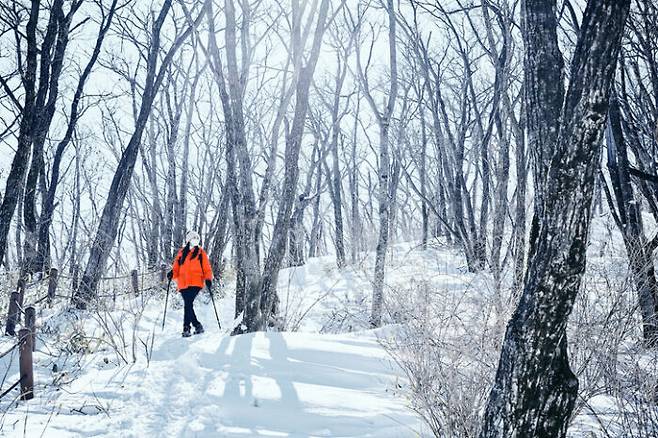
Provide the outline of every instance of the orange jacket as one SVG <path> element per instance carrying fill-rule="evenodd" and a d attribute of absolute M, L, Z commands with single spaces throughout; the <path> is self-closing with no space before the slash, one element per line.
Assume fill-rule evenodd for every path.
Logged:
<path fill-rule="evenodd" d="M 189 287 L 198 287 L 203 288 L 205 285 L 205 280 L 213 280 L 213 272 L 206 253 L 200 246 L 198 253 L 195 257 L 191 257 L 194 253 L 195 249 L 191 247 L 187 256 L 182 264 L 179 263 L 183 250 L 180 250 L 174 260 L 172 268 L 173 274 L 173 279 L 176 280 L 178 290 L 180 291 Z"/>

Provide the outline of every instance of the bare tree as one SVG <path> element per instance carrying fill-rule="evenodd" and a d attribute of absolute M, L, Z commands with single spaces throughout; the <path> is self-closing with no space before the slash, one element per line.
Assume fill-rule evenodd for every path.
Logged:
<path fill-rule="evenodd" d="M 318 12 L 312 43 L 307 61 L 303 63 L 303 57 L 301 10 L 296 0 L 293 3 L 293 29 L 292 42 L 293 62 L 297 79 L 296 84 L 294 114 L 290 130 L 286 137 L 286 145 L 284 159 L 285 167 L 281 198 L 275 223 L 273 229 L 272 242 L 266 259 L 261 282 L 261 302 L 262 320 L 260 328 L 269 322 L 270 317 L 275 311 L 274 307 L 278 299 L 276 289 L 278 276 L 285 253 L 288 232 L 290 228 L 292 210 L 296 195 L 299 172 L 299 156 L 302 143 L 308 108 L 310 86 L 320 53 L 322 39 L 326 29 L 329 10 L 329 0 L 321 0 Z"/>
<path fill-rule="evenodd" d="M 80 107 L 85 85 L 100 54 L 103 43 L 112 23 L 112 20 L 117 8 L 117 0 L 113 0 L 107 11 L 100 2 L 99 7 L 101 15 L 101 23 L 93 52 L 80 77 L 71 105 L 68 125 L 64 136 L 57 145 L 51 168 L 50 182 L 42 209 L 39 224 L 38 244 L 36 253 L 37 261 L 32 263 L 26 261 L 26 265 L 31 265 L 38 269 L 45 269 L 50 253 L 50 241 L 49 237 L 55 203 L 56 192 L 59 182 L 60 168 L 64 153 L 72 139 L 76 125 L 81 115 Z"/>
<path fill-rule="evenodd" d="M 118 231 L 121 210 L 129 187 L 143 133 L 155 98 L 169 66 L 177 50 L 184 42 L 201 19 L 201 15 L 180 33 L 167 51 L 162 61 L 158 63 L 161 47 L 161 31 L 172 4 L 171 0 L 165 0 L 152 25 L 151 36 L 146 66 L 147 72 L 143 88 L 142 99 L 134 130 L 129 142 L 122 154 L 109 191 L 107 199 L 93 243 L 80 287 L 76 292 L 74 298 L 77 307 L 85 308 L 89 300 L 94 297 L 99 281 Z"/>
<path fill-rule="evenodd" d="M 535 88 L 547 86 L 553 70 L 543 71 L 549 59 L 562 56 L 553 37 L 557 26 L 554 2 L 526 0 L 523 5 L 523 28 L 526 62 L 526 84 L 534 88 L 526 90 L 526 101 L 531 137 L 542 156 L 554 149 L 547 174 L 546 186 L 534 196 L 542 198 L 543 206 L 539 228 L 530 255 L 530 260 L 520 301 L 507 327 L 494 385 L 488 401 L 481 437 L 502 437 L 565 436 L 578 391 L 578 380 L 570 369 L 567 354 L 566 326 L 585 268 L 585 258 L 595 177 L 601 150 L 601 139 L 606 120 L 609 96 L 630 1 L 588 1 L 571 66 L 569 89 L 564 103 L 551 92 L 534 92 Z M 548 143 L 546 137 L 538 137 L 538 130 L 551 125 L 554 116 L 561 121 L 557 133 L 549 132 L 556 141 Z"/>
<path fill-rule="evenodd" d="M 5 191 L 0 208 L 0 262 L 3 262 L 7 246 L 7 238 L 19 195 L 25 186 L 23 182 L 26 174 L 32 145 L 35 135 L 35 120 L 40 109 L 36 103 L 37 87 L 38 53 L 48 55 L 56 37 L 56 28 L 57 12 L 61 10 L 63 0 L 59 0 L 54 5 L 50 20 L 53 24 L 50 31 L 40 47 L 38 47 L 37 30 L 41 5 L 39 0 L 32 0 L 29 11 L 29 15 L 24 34 L 20 29 L 20 19 L 17 15 L 14 20 L 14 31 L 17 41 L 25 41 L 26 46 L 25 67 L 20 67 L 22 84 L 24 89 L 24 99 L 21 105 L 3 78 L 4 90 L 13 96 L 13 100 L 21 110 L 19 132 L 16 151 L 7 180 Z M 17 46 L 18 62 L 22 63 L 22 48 Z M 49 73 L 49 67 L 46 61 L 47 70 L 40 73 L 46 77 Z M 46 87 L 43 92 L 46 93 L 48 81 L 44 80 Z"/>
<path fill-rule="evenodd" d="M 369 84 L 367 71 L 372 55 L 372 45 L 371 45 L 367 64 L 363 65 L 361 59 L 361 48 L 357 46 L 356 52 L 357 58 L 357 68 L 363 92 L 376 118 L 379 127 L 378 176 L 379 226 L 379 234 L 376 252 L 372 305 L 370 323 L 372 327 L 380 327 L 382 318 L 383 291 L 385 276 L 385 264 L 389 234 L 390 204 L 390 178 L 389 129 L 391 123 L 398 92 L 397 71 L 396 26 L 396 19 L 393 1 L 388 0 L 386 4 L 386 11 L 388 19 L 388 38 L 390 81 L 386 105 L 382 112 L 377 105 Z M 359 25 L 362 17 L 359 17 Z"/>
<path fill-rule="evenodd" d="M 630 177 L 627 146 L 622 127 L 620 107 L 616 97 L 611 98 L 606 134 L 607 144 L 607 166 L 610 174 L 615 200 L 610 195 L 610 191 L 607 187 L 607 183 L 603 180 L 610 208 L 624 240 L 631 270 L 638 296 L 638 301 L 643 323 L 644 338 L 649 346 L 658 341 L 658 322 L 656 314 L 658 310 L 658 287 L 652 257 L 652 253 L 655 245 L 650 245 L 647 241 L 641 216 L 640 203 L 636 200 Z"/>

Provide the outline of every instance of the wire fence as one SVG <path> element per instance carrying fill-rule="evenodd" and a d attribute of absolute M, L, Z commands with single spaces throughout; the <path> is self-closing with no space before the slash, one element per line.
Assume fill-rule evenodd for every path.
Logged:
<path fill-rule="evenodd" d="M 0 324 L 5 327 L 5 335 L 10 336 L 11 341 L 0 344 L 0 361 L 19 348 L 19 379 L 15 381 L 2 392 L 9 368 L 0 384 L 0 400 L 20 385 L 20 400 L 28 400 L 34 397 L 34 380 L 32 354 L 36 346 L 36 305 L 45 305 L 51 309 L 58 300 L 68 306 L 73 305 L 76 291 L 79 285 L 78 275 L 61 274 L 55 267 L 46 273 L 41 272 L 33 274 L 28 278 L 21 278 L 21 273 L 17 271 L 0 273 L 0 313 L 2 317 Z M 101 278 L 96 289 L 106 292 L 94 295 L 84 303 L 85 307 L 105 305 L 109 302 L 114 303 L 123 297 L 132 297 L 143 296 L 147 292 L 163 288 L 166 284 L 166 266 L 143 272 L 133 270 L 127 274 Z M 16 325 L 20 323 L 22 318 L 23 324 L 16 339 Z M 40 322 L 43 327 L 54 314 Z"/>

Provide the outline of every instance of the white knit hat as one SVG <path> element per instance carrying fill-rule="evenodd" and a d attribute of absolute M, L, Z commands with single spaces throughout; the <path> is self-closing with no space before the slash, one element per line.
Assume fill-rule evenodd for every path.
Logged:
<path fill-rule="evenodd" d="M 200 243 L 200 236 L 198 232 L 191 230 L 193 231 L 189 231 L 186 235 L 186 242 L 190 244 L 190 246 L 198 246 Z"/>

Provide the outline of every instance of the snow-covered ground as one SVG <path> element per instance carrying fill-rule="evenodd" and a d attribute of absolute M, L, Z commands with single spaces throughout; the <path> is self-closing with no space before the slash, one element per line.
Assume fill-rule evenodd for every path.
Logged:
<path fill-rule="evenodd" d="M 19 393 L 15 390 L 1 400 L 0 436 L 91 437 L 111 436 L 134 437 L 249 437 L 254 436 L 323 437 L 388 437 L 425 436 L 420 418 L 408 408 L 406 398 L 396 390 L 405 377 L 377 340 L 388 329 L 364 330 L 357 327 L 341 327 L 351 333 L 326 333 L 340 306 L 367 308 L 368 278 L 358 267 L 337 272 L 332 257 L 312 259 L 306 266 L 282 272 L 278 289 L 284 298 L 288 326 L 298 332 L 276 332 L 228 336 L 233 314 L 233 299 L 229 292 L 219 303 L 223 331 L 218 330 L 212 306 L 207 296 L 200 296 L 196 303 L 197 313 L 207 332 L 187 339 L 181 338 L 182 308 L 179 296 L 172 295 L 165 328 L 161 329 L 163 303 L 161 291 L 148 293 L 140 316 L 142 298 L 120 297 L 114 310 L 83 315 L 46 309 L 39 317 L 40 335 L 35 356 L 36 399 L 28 402 L 11 402 Z M 18 377 L 17 353 L 0 360 L 0 371 L 7 371 L 5 388 Z M 137 320 L 138 326 L 132 351 L 132 323 Z M 401 283 L 409 281 L 404 271 L 394 277 Z M 125 341 L 114 331 L 118 325 L 123 327 Z M 126 357 L 129 364 L 122 363 L 120 356 Z M 410 265 L 397 269 L 411 271 Z M 117 354 L 111 344 L 119 345 Z M 82 350 L 92 354 L 75 354 Z M 133 353 L 137 360 L 130 364 Z"/>
<path fill-rule="evenodd" d="M 188 339 L 181 338 L 182 302 L 175 292 L 170 297 L 166 327 L 161 329 L 164 294 L 158 286 L 137 298 L 130 292 L 130 279 L 102 291 L 106 296 L 118 293 L 117 302 L 106 311 L 83 314 L 64 311 L 64 301 L 54 308 L 38 307 L 39 338 L 35 355 L 36 399 L 16 403 L 17 389 L 0 400 L 0 436 L 55 437 L 280 437 L 401 437 L 432 436 L 417 414 L 409 408 L 410 383 L 390 354 L 405 325 L 391 325 L 379 330 L 367 330 L 373 257 L 364 256 L 360 261 L 338 271 L 333 257 L 314 258 L 302 267 L 282 270 L 279 278 L 280 316 L 286 331 L 229 336 L 234 314 L 231 272 L 226 276 L 225 297 L 218 301 L 223 330 L 219 331 L 207 293 L 197 298 L 196 309 L 208 332 Z M 426 252 L 411 244 L 395 244 L 387 261 L 386 322 L 402 323 L 425 313 L 435 320 L 427 358 L 443 361 L 439 370 L 428 364 L 433 383 L 454 406 L 446 405 L 442 415 L 465 415 L 468 429 L 476 427 L 495 369 L 504 328 L 514 303 L 508 298 L 508 291 L 495 291 L 489 274 L 467 274 L 460 251 L 436 242 Z M 571 359 L 581 381 L 581 399 L 569 437 L 590 437 L 605 424 L 608 430 L 620 430 L 618 412 L 632 408 L 619 404 L 625 394 L 610 395 L 611 381 L 618 385 L 655 372 L 655 362 L 634 344 L 639 325 L 634 307 L 635 298 L 626 278 L 627 264 L 618 233 L 608 218 L 596 217 L 588 255 L 588 269 L 583 291 L 570 320 Z M 5 377 L 2 392 L 18 378 L 17 353 L 0 359 L 0 372 Z M 621 317 L 614 325 L 605 316 L 614 307 Z M 0 343 L 0 353 L 14 341 L 5 337 Z M 617 376 L 605 374 L 612 363 Z M 631 311 L 630 321 L 620 309 Z M 142 285 L 157 284 L 145 278 Z"/>
<path fill-rule="evenodd" d="M 229 337 L 212 324 L 212 310 L 207 306 L 200 306 L 200 317 L 209 329 L 205 334 L 182 340 L 179 333 L 179 314 L 172 314 L 163 334 L 158 333 L 150 364 L 142 357 L 136 364 L 118 367 L 103 360 L 108 356 L 96 354 L 84 373 L 59 391 L 37 389 L 38 398 L 27 403 L 23 402 L 3 419 L 2 433 L 11 436 L 42 436 L 211 437 L 292 436 L 296 437 L 361 436 L 394 437 L 414 435 L 419 428 L 418 419 L 407 410 L 403 399 L 394 393 L 397 374 L 372 332 L 340 335 L 324 335 L 304 333 L 261 333 Z M 52 380 L 42 359 L 36 380 L 42 382 Z M 147 323 L 153 315 L 146 315 Z"/>

